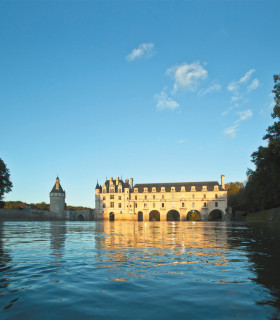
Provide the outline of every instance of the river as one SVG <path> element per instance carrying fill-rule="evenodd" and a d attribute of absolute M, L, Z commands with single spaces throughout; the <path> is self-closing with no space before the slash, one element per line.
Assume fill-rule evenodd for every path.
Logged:
<path fill-rule="evenodd" d="M 220 222 L 114 222 L 0 222 L 0 319 L 145 319 L 280 319 L 280 224 Z"/>

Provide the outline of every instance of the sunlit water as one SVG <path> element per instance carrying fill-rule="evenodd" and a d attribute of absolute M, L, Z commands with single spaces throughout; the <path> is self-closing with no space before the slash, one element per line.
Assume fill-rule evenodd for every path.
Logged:
<path fill-rule="evenodd" d="M 280 319 L 280 225 L 215 222 L 116 222 L 0 222 L 0 319 L 7 319 L 175 319 Z"/>

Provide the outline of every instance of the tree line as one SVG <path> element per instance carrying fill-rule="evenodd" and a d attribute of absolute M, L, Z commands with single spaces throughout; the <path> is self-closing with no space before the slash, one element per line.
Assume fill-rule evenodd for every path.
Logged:
<path fill-rule="evenodd" d="M 261 146 L 251 155 L 252 161 L 255 166 L 255 170 L 249 169 L 247 171 L 247 181 L 245 185 L 241 183 L 237 182 L 229 184 L 226 187 L 228 191 L 228 206 L 232 207 L 234 211 L 239 210 L 250 212 L 260 211 L 277 207 L 280 207 L 280 75 L 274 75 L 274 87 L 272 91 L 274 95 L 274 100 L 275 104 L 271 116 L 275 120 L 273 124 L 267 128 L 266 133 L 262 139 L 267 141 L 267 146 Z"/>

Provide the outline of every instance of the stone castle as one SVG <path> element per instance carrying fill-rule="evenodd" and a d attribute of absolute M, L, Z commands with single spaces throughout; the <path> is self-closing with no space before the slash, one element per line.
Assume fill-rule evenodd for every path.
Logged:
<path fill-rule="evenodd" d="M 133 185 L 133 179 L 131 178 L 124 181 L 117 176 L 116 179 L 110 178 L 101 186 L 97 183 L 95 190 L 95 216 L 96 220 L 108 220 L 112 221 L 116 220 L 161 221 L 200 220 L 224 220 L 229 217 L 226 213 L 227 203 L 227 194 L 224 183 L 224 175 L 221 175 L 221 185 L 216 181 L 197 182 L 165 183 L 155 183 L 139 184 Z"/>

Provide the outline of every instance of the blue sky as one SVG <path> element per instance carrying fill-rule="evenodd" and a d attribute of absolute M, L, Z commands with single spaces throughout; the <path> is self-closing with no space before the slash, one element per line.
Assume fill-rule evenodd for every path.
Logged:
<path fill-rule="evenodd" d="M 94 188 L 97 180 L 102 183 L 110 176 L 134 177 L 134 183 L 219 180 L 224 173 L 227 181 L 245 181 L 247 167 L 254 168 L 249 157 L 263 142 L 262 138 L 268 125 L 272 123 L 271 113 L 273 106 L 273 74 L 279 73 L 279 1 L 237 0 L 191 1 L 0 1 L 0 35 L 1 39 L 0 62 L 0 155 L 10 170 L 14 188 L 4 199 L 31 202 L 49 201 L 48 195 L 58 173 L 67 196 L 67 204 L 94 206 Z"/>

